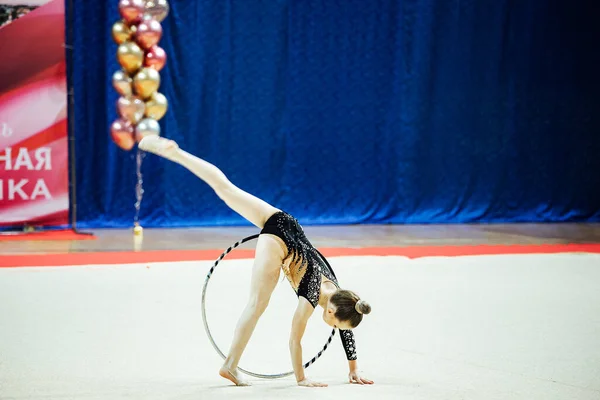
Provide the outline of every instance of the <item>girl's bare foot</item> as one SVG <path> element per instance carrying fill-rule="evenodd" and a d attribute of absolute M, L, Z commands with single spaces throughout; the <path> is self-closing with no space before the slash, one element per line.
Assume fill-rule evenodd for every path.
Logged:
<path fill-rule="evenodd" d="M 176 155 L 176 152 L 179 147 L 177 143 L 172 140 L 170 140 L 154 135 L 143 137 L 143 139 L 139 142 L 139 149 L 170 159 Z"/>
<path fill-rule="evenodd" d="M 224 366 L 219 370 L 219 375 L 226 379 L 230 380 L 233 383 L 237 386 L 249 386 L 251 385 L 240 378 L 237 372 L 233 372 Z"/>

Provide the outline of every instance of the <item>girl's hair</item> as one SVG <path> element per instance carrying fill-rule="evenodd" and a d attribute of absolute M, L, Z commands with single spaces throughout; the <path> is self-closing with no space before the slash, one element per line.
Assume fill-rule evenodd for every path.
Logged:
<path fill-rule="evenodd" d="M 340 289 L 332 295 L 330 301 L 336 308 L 335 317 L 341 321 L 348 321 L 352 328 L 357 327 L 363 319 L 363 315 L 369 314 L 371 311 L 371 307 L 368 303 L 361 299 L 352 291 Z"/>

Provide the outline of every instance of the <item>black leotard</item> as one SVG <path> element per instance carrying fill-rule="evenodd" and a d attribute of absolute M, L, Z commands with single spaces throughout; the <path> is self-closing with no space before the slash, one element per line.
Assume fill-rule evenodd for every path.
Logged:
<path fill-rule="evenodd" d="M 286 245 L 288 252 L 287 258 L 291 257 L 291 265 L 298 269 L 296 273 L 302 277 L 296 289 L 297 297 L 304 297 L 315 309 L 319 301 L 322 275 L 339 287 L 337 279 L 331 267 L 325 258 L 310 242 L 306 236 L 301 226 L 295 218 L 289 214 L 281 211 L 271 216 L 266 222 L 260 234 L 271 234 L 280 238 Z M 354 336 L 352 330 L 340 330 L 340 337 L 348 360 L 357 360 Z"/>

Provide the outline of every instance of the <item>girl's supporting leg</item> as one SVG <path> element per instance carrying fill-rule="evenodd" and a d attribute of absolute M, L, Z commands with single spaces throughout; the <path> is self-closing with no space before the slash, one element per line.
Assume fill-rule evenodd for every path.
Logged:
<path fill-rule="evenodd" d="M 239 362 L 259 319 L 267 307 L 272 293 L 278 282 L 284 253 L 282 248 L 276 240 L 268 235 L 261 235 L 258 241 L 252 275 L 249 300 L 238 322 L 228 355 L 220 371 L 220 375 L 230 380 L 237 385 L 245 385 L 236 371 Z"/>

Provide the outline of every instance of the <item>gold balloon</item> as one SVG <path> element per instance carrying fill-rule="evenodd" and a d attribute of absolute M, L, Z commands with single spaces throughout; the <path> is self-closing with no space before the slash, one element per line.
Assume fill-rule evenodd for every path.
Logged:
<path fill-rule="evenodd" d="M 121 96 L 130 96 L 133 91 L 133 80 L 125 71 L 119 70 L 113 74 L 112 82 L 115 89 Z"/>
<path fill-rule="evenodd" d="M 161 81 L 159 72 L 151 68 L 142 68 L 137 74 L 134 78 L 134 88 L 137 95 L 144 100 L 149 98 L 157 91 L 160 86 Z"/>
<path fill-rule="evenodd" d="M 143 50 L 135 43 L 127 41 L 121 44 L 118 48 L 117 57 L 120 64 L 124 69 L 127 73 L 132 74 L 139 70 L 143 64 L 145 55 Z"/>
<path fill-rule="evenodd" d="M 158 121 L 163 118 L 167 111 L 168 107 L 168 100 L 163 94 L 156 92 L 150 98 L 146 103 L 145 116 Z"/>
<path fill-rule="evenodd" d="M 123 21 L 119 21 L 114 24 L 112 28 L 112 33 L 113 39 L 117 44 L 121 44 L 125 42 L 130 40 L 132 36 L 132 31 L 130 27 L 125 23 Z"/>

